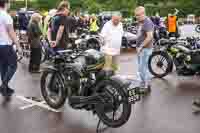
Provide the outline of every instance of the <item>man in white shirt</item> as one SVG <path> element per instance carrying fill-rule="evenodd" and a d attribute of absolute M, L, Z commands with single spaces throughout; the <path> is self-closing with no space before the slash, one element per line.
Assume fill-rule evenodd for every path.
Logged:
<path fill-rule="evenodd" d="M 101 36 L 102 36 L 104 40 L 104 44 L 101 48 L 102 52 L 104 52 L 106 56 L 106 61 L 104 69 L 107 70 L 117 70 L 117 56 L 121 55 L 120 54 L 120 51 L 122 39 L 123 33 L 123 27 L 121 22 L 121 18 L 120 14 L 114 14 L 111 20 L 105 23 L 101 32 Z"/>
<path fill-rule="evenodd" d="M 9 81 L 11 80 L 16 71 L 17 67 L 17 58 L 16 53 L 13 47 L 13 43 L 14 43 L 18 45 L 18 41 L 16 35 L 14 31 L 13 25 L 13 21 L 11 17 L 7 12 L 7 8 L 9 8 L 9 4 L 8 0 L 0 0 L 0 72 L 1 76 L 2 84 L 0 87 L 0 92 L 1 92 L 3 96 L 7 97 L 12 95 L 14 92 L 15 91 L 8 87 L 8 85 Z"/>

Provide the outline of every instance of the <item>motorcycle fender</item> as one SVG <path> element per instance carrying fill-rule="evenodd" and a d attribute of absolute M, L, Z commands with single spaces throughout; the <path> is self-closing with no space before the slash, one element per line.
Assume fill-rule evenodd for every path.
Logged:
<path fill-rule="evenodd" d="M 53 66 L 46 66 L 42 68 L 42 71 L 54 72 L 59 70 Z"/>
<path fill-rule="evenodd" d="M 127 89 L 128 89 L 131 83 L 130 81 L 129 83 L 129 81 L 118 76 L 113 76 L 109 79 L 117 81 L 119 84 L 122 90 L 123 89 L 124 89 L 124 93 L 125 91 L 128 98 L 128 93 Z"/>
<path fill-rule="evenodd" d="M 96 40 L 94 41 L 100 42 L 98 38 L 95 37 L 91 37 L 87 39 L 87 42 L 91 40 Z"/>
<path fill-rule="evenodd" d="M 113 76 L 112 75 L 111 80 L 113 80 L 117 81 L 120 85 L 120 86 L 124 88 L 128 87 L 128 81 L 127 80 L 122 78 L 118 76 Z"/>

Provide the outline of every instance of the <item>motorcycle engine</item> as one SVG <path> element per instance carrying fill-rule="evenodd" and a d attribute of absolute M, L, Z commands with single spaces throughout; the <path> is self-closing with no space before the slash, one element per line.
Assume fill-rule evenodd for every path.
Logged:
<path fill-rule="evenodd" d="M 93 49 L 88 49 L 90 50 L 86 50 L 85 53 L 85 57 L 87 66 L 87 70 L 95 70 L 102 69 L 104 65 L 105 61 L 105 59 L 104 54 L 98 51 Z"/>
<path fill-rule="evenodd" d="M 179 69 L 180 69 L 184 67 L 185 65 L 186 58 L 187 58 L 185 54 L 183 53 L 177 53 L 175 59 L 175 61 L 174 62 L 178 70 Z"/>

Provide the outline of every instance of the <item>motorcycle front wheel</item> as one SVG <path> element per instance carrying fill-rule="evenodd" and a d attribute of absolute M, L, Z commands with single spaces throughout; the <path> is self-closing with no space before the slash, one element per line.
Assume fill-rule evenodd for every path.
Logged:
<path fill-rule="evenodd" d="M 95 110 L 100 120 L 106 125 L 113 128 L 117 128 L 122 126 L 123 125 L 128 121 L 131 114 L 131 104 L 129 104 L 128 99 L 127 93 L 120 83 L 114 80 L 108 79 L 103 81 L 96 87 L 98 88 L 97 93 L 106 93 L 108 98 L 113 102 L 106 103 L 102 103 L 95 106 Z M 119 114 L 120 113 L 119 117 L 115 115 Z M 120 110 L 121 108 L 121 112 Z"/>
<path fill-rule="evenodd" d="M 148 64 L 149 72 L 154 76 L 157 78 L 162 78 L 166 76 L 171 72 L 173 71 L 173 61 L 170 56 L 169 56 L 167 52 L 160 51 L 156 51 L 152 53 L 152 54 L 149 58 Z M 153 66 L 154 64 L 155 66 L 155 67 Z"/>
<path fill-rule="evenodd" d="M 199 33 L 200 33 L 200 25 L 197 25 L 195 29 L 196 32 Z"/>
<path fill-rule="evenodd" d="M 65 87 L 64 80 L 60 74 L 56 72 L 52 71 L 44 71 L 41 77 L 41 92 L 44 99 L 49 106 L 54 109 L 58 109 L 64 106 L 67 97 L 67 93 Z"/>

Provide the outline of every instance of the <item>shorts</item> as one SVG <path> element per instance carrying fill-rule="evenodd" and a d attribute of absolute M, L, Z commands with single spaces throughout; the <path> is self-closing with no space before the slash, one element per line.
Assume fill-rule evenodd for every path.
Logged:
<path fill-rule="evenodd" d="M 109 70 L 118 71 L 119 69 L 119 64 L 118 57 L 120 56 L 117 56 L 105 55 L 105 59 L 104 70 Z"/>

